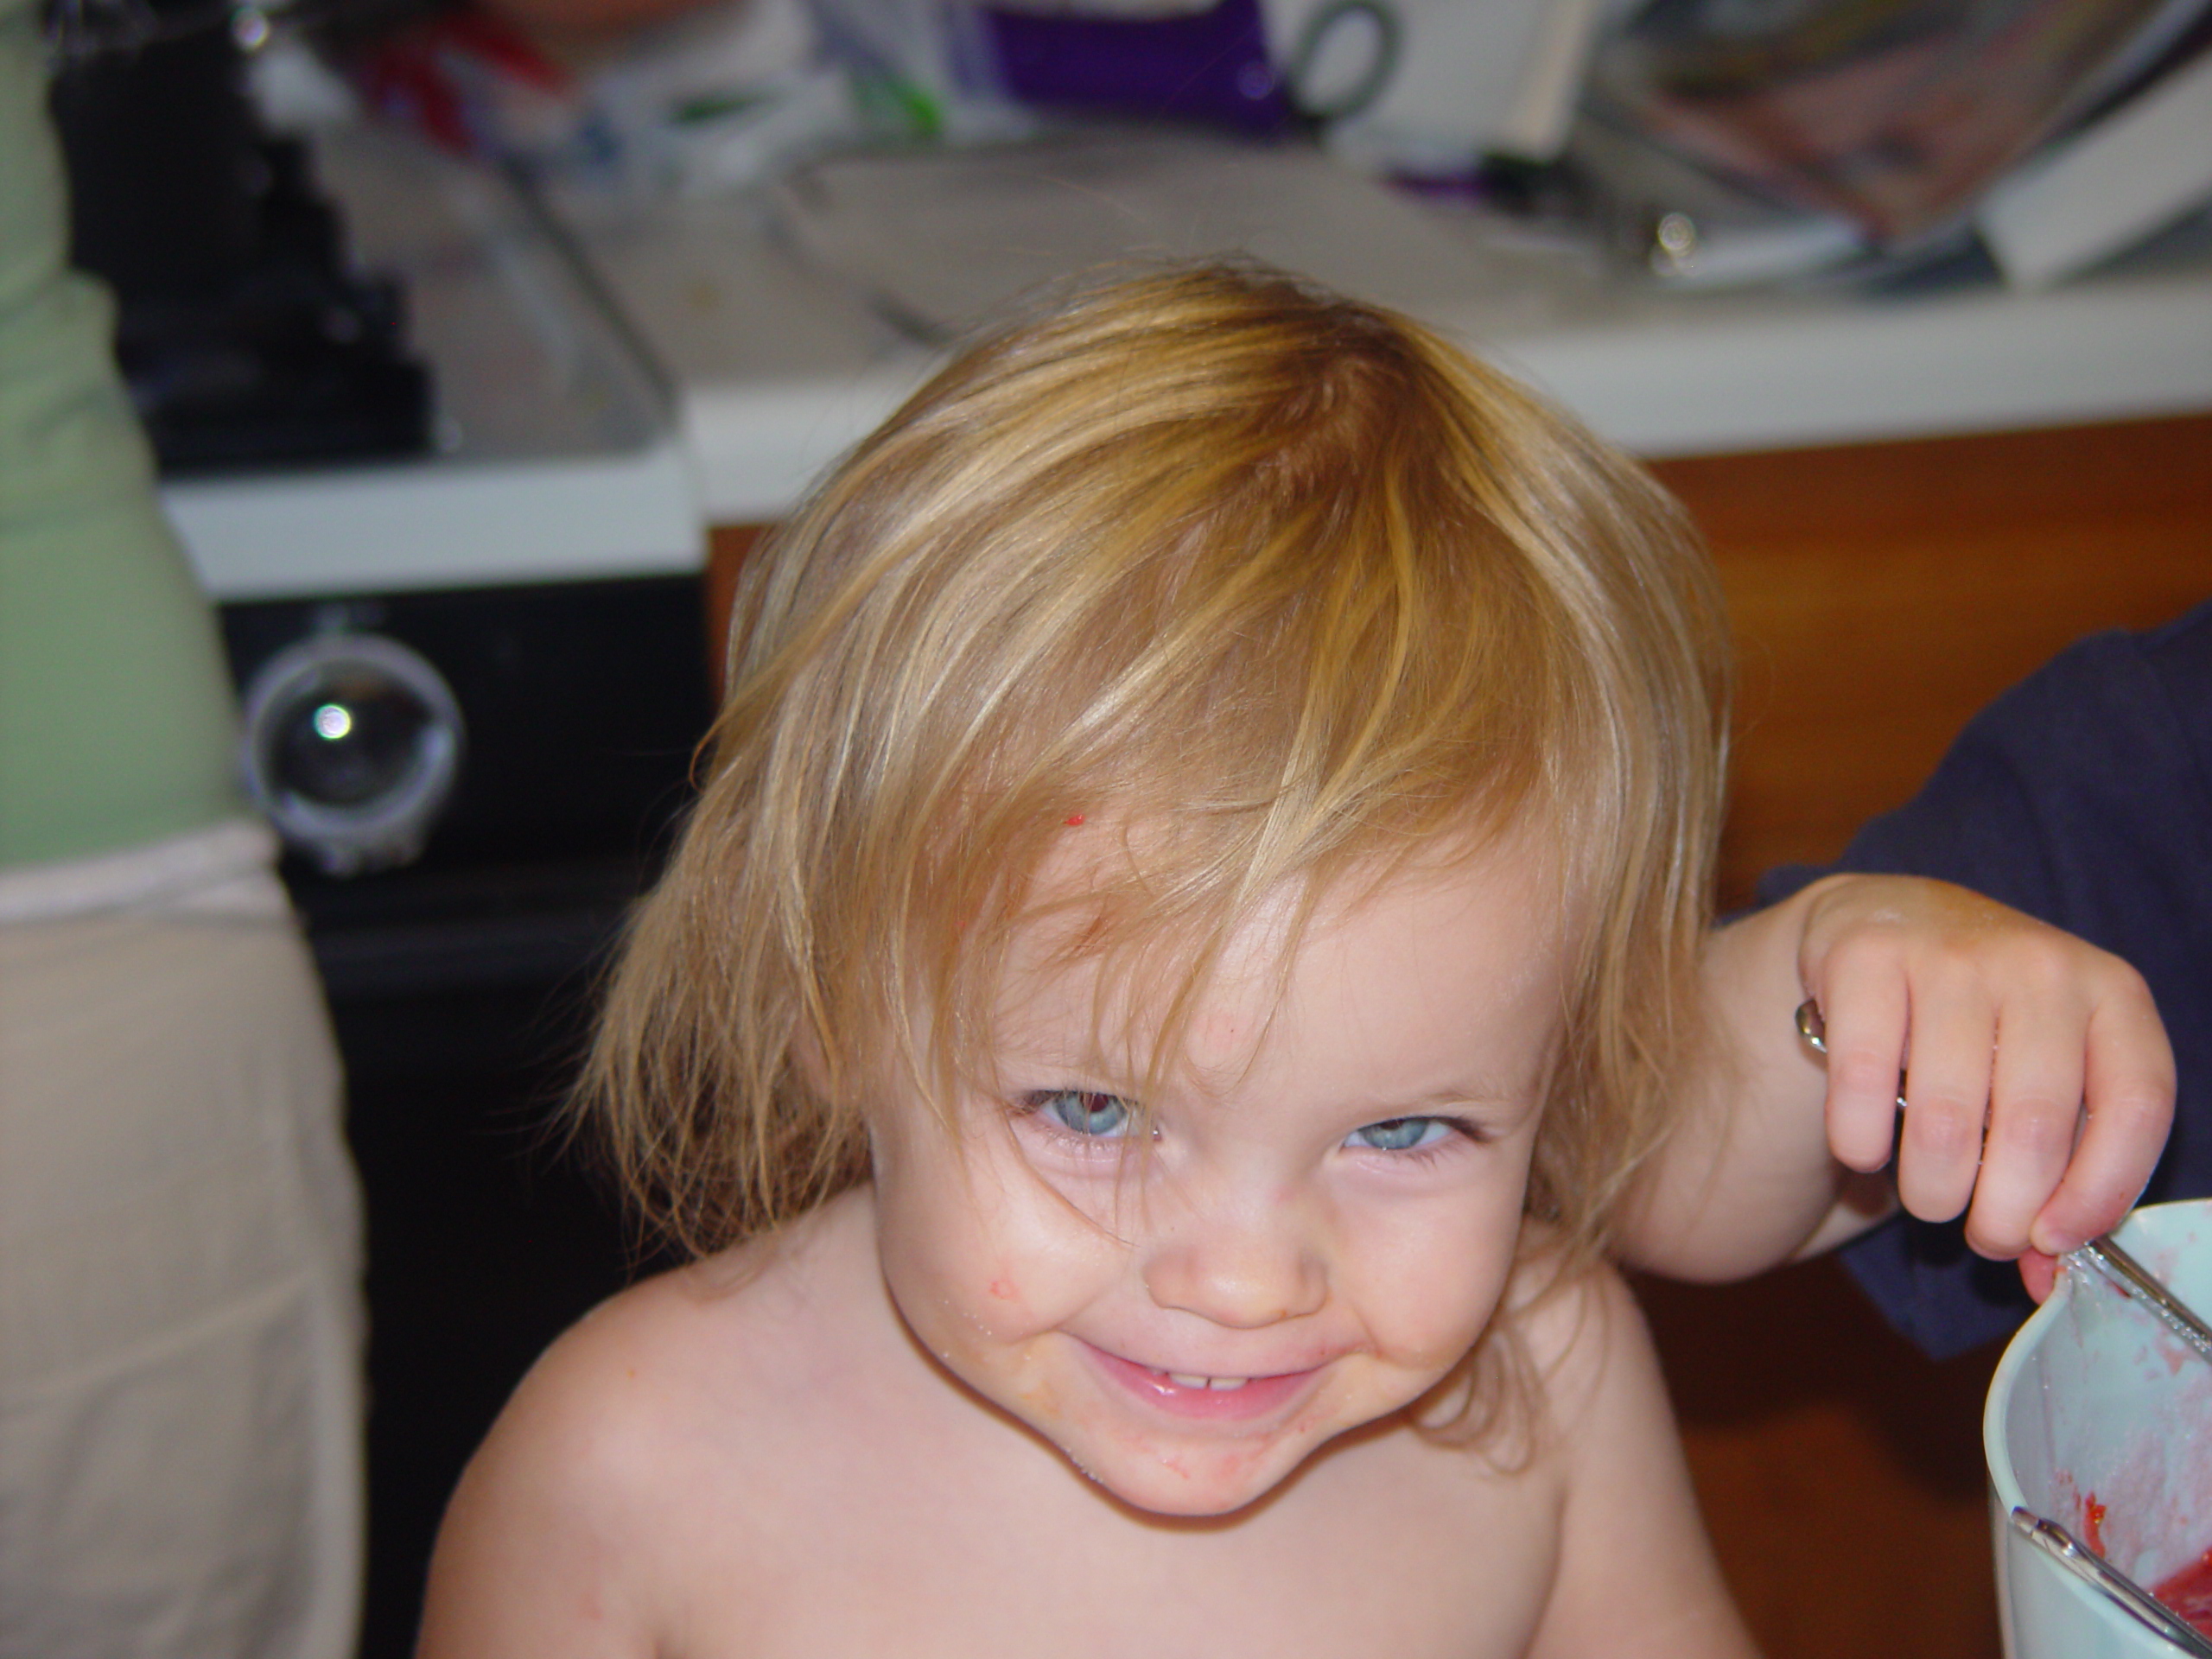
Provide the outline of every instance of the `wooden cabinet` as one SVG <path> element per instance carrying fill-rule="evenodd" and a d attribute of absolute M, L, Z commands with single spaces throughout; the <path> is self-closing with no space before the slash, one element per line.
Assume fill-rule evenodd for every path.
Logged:
<path fill-rule="evenodd" d="M 2103 628 L 2153 626 L 2212 595 L 2212 416 L 2191 418 L 1661 462 L 1654 469 L 1689 507 L 1712 543 L 1738 638 L 1739 676 L 1732 804 L 1722 857 L 1723 906 L 1745 903 L 1758 871 L 1782 862 L 1834 857 L 1859 823 L 1909 798 L 1973 712 L 2073 640 Z"/>
<path fill-rule="evenodd" d="M 1669 462 L 1656 468 L 1697 517 L 1713 548 L 1738 638 L 1740 671 L 1732 803 L 1722 855 L 1723 905 L 1745 903 L 1759 871 L 1784 861 L 1833 858 L 1860 823 L 1908 799 L 1973 712 L 2075 639 L 2102 628 L 2154 626 L 2212 594 L 2212 416 Z M 1888 1331 L 1836 1262 L 1823 1261 L 1727 1289 L 1644 1287 L 1697 1482 L 1729 1578 L 1769 1659 L 1995 1659 L 1999 1650 L 1979 1421 L 1995 1347 L 1936 1365 Z"/>

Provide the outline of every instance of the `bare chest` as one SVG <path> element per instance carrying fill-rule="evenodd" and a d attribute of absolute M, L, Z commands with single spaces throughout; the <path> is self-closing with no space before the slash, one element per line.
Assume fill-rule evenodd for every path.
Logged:
<path fill-rule="evenodd" d="M 1474 1659 L 1523 1653 L 1543 1608 L 1556 1560 L 1557 1507 L 1541 1475 L 1508 1479 L 1484 1469 L 1478 1457 L 1398 1435 L 1325 1457 L 1256 1510 L 1219 1522 L 1161 1522 L 1114 1504 L 1043 1448 L 1023 1442 L 1004 1460 L 944 1464 L 861 1437 L 852 1446 L 823 1449 L 775 1485 L 721 1507 L 696 1541 L 675 1649 L 688 1659 L 785 1659 L 785 1656 L 981 1656 L 1047 1651 L 1072 1659 L 1142 1652 L 1154 1659 L 1265 1651 L 1274 1659 L 1366 1653 Z"/>

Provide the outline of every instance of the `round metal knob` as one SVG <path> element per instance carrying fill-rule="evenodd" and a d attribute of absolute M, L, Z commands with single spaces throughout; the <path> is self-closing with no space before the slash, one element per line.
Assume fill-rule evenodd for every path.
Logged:
<path fill-rule="evenodd" d="M 284 838 L 331 874 L 348 875 L 407 862 L 417 856 L 458 779 L 464 729 L 458 703 L 438 670 L 417 652 L 383 635 L 334 632 L 302 640 L 267 659 L 246 690 L 242 765 L 247 790 Z"/>

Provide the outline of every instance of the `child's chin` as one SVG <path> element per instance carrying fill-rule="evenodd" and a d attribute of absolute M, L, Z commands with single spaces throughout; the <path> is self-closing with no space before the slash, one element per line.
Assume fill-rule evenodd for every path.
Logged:
<path fill-rule="evenodd" d="M 1165 1450 L 1149 1458 L 1121 1457 L 1092 1461 L 1071 1450 L 1067 1453 L 1077 1469 L 1098 1487 L 1130 1508 L 1167 1517 L 1195 1519 L 1230 1516 L 1267 1496 L 1294 1471 L 1301 1459 L 1291 1459 L 1280 1467 L 1274 1459 L 1236 1467 L 1208 1467 L 1222 1459 L 1217 1451 L 1185 1455 Z"/>

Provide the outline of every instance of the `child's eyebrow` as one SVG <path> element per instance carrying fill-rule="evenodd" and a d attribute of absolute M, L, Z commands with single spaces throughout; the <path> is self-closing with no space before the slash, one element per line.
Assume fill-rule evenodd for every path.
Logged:
<path fill-rule="evenodd" d="M 1457 1110 L 1505 1111 L 1524 1108 L 1535 1103 L 1530 1090 L 1518 1090 L 1484 1081 L 1443 1087 L 1410 1096 L 1392 1097 L 1377 1095 L 1357 1103 L 1357 1110 L 1374 1112 L 1376 1122 L 1446 1114 Z"/>
<path fill-rule="evenodd" d="M 1444 1086 L 1403 1096 L 1376 1095 L 1347 1099 L 1342 1108 L 1344 1116 L 1363 1123 L 1474 1112 L 1492 1116 L 1521 1113 L 1540 1103 L 1534 1091 L 1515 1090 L 1484 1081 Z M 1015 1093 L 1035 1094 L 1064 1089 L 1103 1094 L 1132 1101 L 1144 1098 L 1144 1088 L 1122 1077 L 1117 1067 L 1040 1055 L 1001 1058 L 998 1066 L 1001 1078 Z"/>
<path fill-rule="evenodd" d="M 1134 1078 L 1124 1074 L 1123 1069 L 1095 1054 L 1077 1054 L 1058 1050 L 1041 1048 L 1033 1052 L 1002 1052 L 995 1058 L 995 1069 L 1001 1081 L 1030 1092 L 1050 1088 L 1071 1088 L 1134 1098 L 1141 1092 Z"/>

